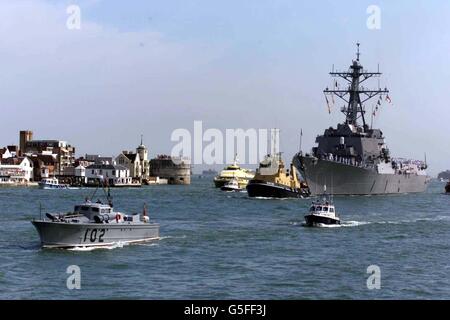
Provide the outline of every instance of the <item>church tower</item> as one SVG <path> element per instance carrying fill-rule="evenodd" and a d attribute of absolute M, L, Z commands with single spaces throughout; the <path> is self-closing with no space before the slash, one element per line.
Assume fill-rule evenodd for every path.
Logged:
<path fill-rule="evenodd" d="M 150 172 L 149 168 L 148 151 L 148 150 L 144 144 L 143 146 L 143 135 L 141 135 L 141 142 L 139 146 L 137 147 L 136 152 L 139 156 L 140 160 L 141 176 L 145 178 L 149 176 L 149 172 Z"/>

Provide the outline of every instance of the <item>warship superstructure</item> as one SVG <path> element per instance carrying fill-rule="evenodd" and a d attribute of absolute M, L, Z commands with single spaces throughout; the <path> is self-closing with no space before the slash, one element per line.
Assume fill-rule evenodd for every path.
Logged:
<path fill-rule="evenodd" d="M 391 158 L 390 151 L 385 143 L 385 139 L 381 130 L 368 125 L 365 118 L 365 102 L 374 98 L 378 98 L 371 116 L 377 111 L 383 100 L 390 102 L 387 88 L 373 90 L 363 87 L 362 83 L 371 78 L 381 76 L 380 72 L 369 72 L 364 69 L 359 60 L 360 55 L 358 42 L 356 59 L 352 63 L 348 71 L 341 72 L 331 71 L 330 76 L 344 79 L 348 85 L 343 88 L 335 80 L 332 89 L 326 88 L 324 92 L 329 109 L 330 99 L 339 98 L 348 104 L 341 109 L 345 116 L 345 121 L 337 125 L 337 128 L 327 128 L 323 135 L 317 136 L 316 140 L 317 146 L 313 148 L 312 152 L 304 154 L 301 150 L 294 158 L 294 163 L 306 180 L 312 194 L 316 195 L 321 193 L 324 184 L 328 186 L 334 195 L 359 195 L 405 193 L 421 192 L 425 191 L 429 181 L 426 171 L 427 166 L 426 162 L 415 160 L 395 159 Z"/>

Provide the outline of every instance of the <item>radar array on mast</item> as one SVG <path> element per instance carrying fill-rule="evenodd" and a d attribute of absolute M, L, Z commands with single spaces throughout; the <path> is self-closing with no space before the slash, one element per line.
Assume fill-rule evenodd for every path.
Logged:
<path fill-rule="evenodd" d="M 339 84 L 337 80 L 334 81 L 334 89 L 330 90 L 328 87 L 323 91 L 330 111 L 329 101 L 327 96 L 331 96 L 332 101 L 334 102 L 334 96 L 336 96 L 345 102 L 348 105 L 340 110 L 345 114 L 346 118 L 345 123 L 357 126 L 359 126 L 357 120 L 361 118 L 363 123 L 363 128 L 366 129 L 367 127 L 364 115 L 365 113 L 364 103 L 369 100 L 378 95 L 380 96 L 378 103 L 379 104 L 383 95 L 390 93 L 387 88 L 383 89 L 379 88 L 375 90 L 364 88 L 361 84 L 365 81 L 373 77 L 380 77 L 382 73 L 378 71 L 376 72 L 369 72 L 363 69 L 362 65 L 359 63 L 360 53 L 359 49 L 360 43 L 357 43 L 356 61 L 354 59 L 348 71 L 344 72 L 333 71 L 329 73 L 333 78 L 342 78 L 348 82 L 348 87 L 345 89 L 340 89 Z M 385 99 L 389 99 L 387 95 Z"/>

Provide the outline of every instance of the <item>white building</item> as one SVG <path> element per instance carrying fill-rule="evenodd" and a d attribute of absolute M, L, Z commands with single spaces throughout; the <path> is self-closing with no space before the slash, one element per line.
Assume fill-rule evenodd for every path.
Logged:
<path fill-rule="evenodd" d="M 126 151 L 122 151 L 115 159 L 115 163 L 122 165 L 127 167 L 130 171 L 131 177 L 139 179 L 148 178 L 150 174 L 150 163 L 148 157 L 148 150 L 144 144 L 143 146 L 142 136 L 141 139 L 141 143 L 136 149 L 136 153 Z"/>
<path fill-rule="evenodd" d="M 3 159 L 5 159 L 13 157 L 13 155 L 9 149 L 10 148 L 6 147 L 1 149 L 0 150 L 0 160 Z"/>
<path fill-rule="evenodd" d="M 132 184 L 132 180 L 129 169 L 125 167 L 120 165 L 104 164 L 94 164 L 85 168 L 85 175 L 87 182 L 93 184 L 97 183 L 99 179 L 104 179 L 109 185 L 113 186 L 128 185 Z"/>
<path fill-rule="evenodd" d="M 115 163 L 122 166 L 127 167 L 130 172 L 131 176 L 135 178 L 140 178 L 141 176 L 140 157 L 138 153 L 130 153 L 126 151 L 123 151 L 122 153 L 118 155 L 115 159 Z"/>
<path fill-rule="evenodd" d="M 74 173 L 75 177 L 82 183 L 86 183 L 87 182 L 86 173 L 86 168 L 84 166 L 80 165 L 76 167 L 75 166 Z"/>
<path fill-rule="evenodd" d="M 2 159 L 0 165 L 0 184 L 26 184 L 32 180 L 33 176 L 33 165 L 29 158 L 25 157 L 11 157 L 6 159 Z"/>

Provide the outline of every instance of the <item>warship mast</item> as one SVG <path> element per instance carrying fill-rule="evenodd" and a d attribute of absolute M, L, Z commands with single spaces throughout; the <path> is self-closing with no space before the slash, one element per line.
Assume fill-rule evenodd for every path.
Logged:
<path fill-rule="evenodd" d="M 345 124 L 353 125 L 356 127 L 360 127 L 357 120 L 361 117 L 363 126 L 362 127 L 364 132 L 368 130 L 364 115 L 365 111 L 363 104 L 372 98 L 378 95 L 388 94 L 389 92 L 388 88 L 382 89 L 372 90 L 359 86 L 366 80 L 373 77 L 380 77 L 381 73 L 379 71 L 375 72 L 371 72 L 365 71 L 360 63 L 360 53 L 359 49 L 360 43 L 356 43 L 357 47 L 356 60 L 353 60 L 352 64 L 347 72 L 337 72 L 333 71 L 329 73 L 333 78 L 340 77 L 348 82 L 348 88 L 344 90 L 339 89 L 337 79 L 334 83 L 334 89 L 330 90 L 328 87 L 323 91 L 325 95 L 334 95 L 345 101 L 348 107 L 344 107 L 340 110 L 346 115 Z"/>

